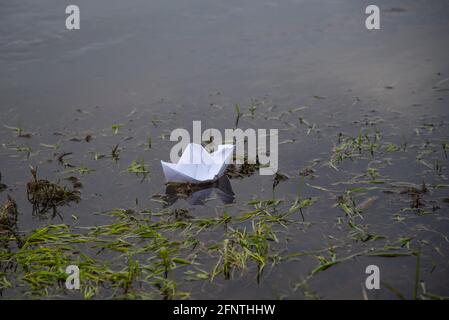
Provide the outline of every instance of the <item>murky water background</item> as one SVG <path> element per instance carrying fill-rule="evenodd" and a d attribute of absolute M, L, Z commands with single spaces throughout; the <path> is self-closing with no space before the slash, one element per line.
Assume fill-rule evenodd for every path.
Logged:
<path fill-rule="evenodd" d="M 193 1 L 113 1 L 109 0 L 77 1 L 81 11 L 81 31 L 65 30 L 65 8 L 71 1 L 6 1 L 0 3 L 0 140 L 0 173 L 8 189 L 0 193 L 1 202 L 9 194 L 16 200 L 20 214 L 18 228 L 23 233 L 55 222 L 84 227 L 104 224 L 106 218 L 96 213 L 118 208 L 162 210 L 162 205 L 153 197 L 166 191 L 159 160 L 168 160 L 172 143 L 167 137 L 174 128 L 192 129 L 192 120 L 201 120 L 203 128 L 234 128 L 236 103 L 245 115 L 239 120 L 239 128 L 279 128 L 279 171 L 290 178 L 276 186 L 275 194 L 288 208 L 297 195 L 317 198 L 316 204 L 304 211 L 305 223 L 282 228 L 283 240 L 273 246 L 281 253 L 320 250 L 332 244 L 343 244 L 337 256 L 348 256 L 367 244 L 345 239 L 348 230 L 337 222 L 345 213 L 335 206 L 336 198 L 354 185 L 339 184 L 366 172 L 368 166 L 376 167 L 388 186 L 362 193 L 356 201 L 377 198 L 364 212 L 364 222 L 372 233 L 384 235 L 388 242 L 401 237 L 411 237 L 422 245 L 421 278 L 430 292 L 449 296 L 448 267 L 448 216 L 447 161 L 441 145 L 448 140 L 449 44 L 449 5 L 444 1 L 376 1 L 381 8 L 381 31 L 367 31 L 364 26 L 366 1 Z M 318 264 L 314 257 L 280 263 L 265 270 L 258 283 L 254 267 L 228 281 L 218 277 L 214 282 L 186 282 L 177 274 L 178 286 L 191 293 L 191 298 L 305 298 L 304 292 L 292 289 Z M 309 281 L 309 287 L 322 298 L 362 298 L 365 266 L 375 263 L 380 267 L 383 281 L 410 298 L 415 284 L 416 257 L 387 258 L 362 256 L 341 263 L 319 273 Z M 74 174 L 83 182 L 81 203 L 59 209 L 62 217 L 35 217 L 26 196 L 26 183 L 30 180 L 29 165 L 37 166 L 39 177 L 54 181 Z M 245 204 L 252 199 L 272 199 L 273 177 L 256 175 L 231 181 L 236 203 L 225 207 L 217 197 L 199 207 L 180 199 L 171 207 L 188 209 L 194 217 L 214 217 L 225 211 L 234 216 L 249 210 Z M 411 146 L 407 151 L 382 155 L 378 158 L 358 161 L 345 160 L 337 171 L 326 165 L 341 133 L 354 136 L 361 130 L 377 130 L 382 133 L 382 141 Z M 386 193 L 395 183 L 404 182 L 420 185 L 423 181 L 434 189 L 425 197 L 426 208 L 439 208 L 424 216 L 401 210 L 410 206 L 410 196 L 399 193 Z M 126 171 L 130 163 L 143 157 L 150 171 L 146 180 Z M 94 171 L 83 174 L 74 172 L 58 163 L 57 154 L 72 152 L 65 160 L 76 168 L 85 167 Z M 95 160 L 95 154 L 108 154 L 118 143 L 121 150 L 119 162 L 106 158 Z M 369 298 L 396 298 L 384 285 L 381 290 L 368 292 Z M 416 159 L 427 143 L 437 147 L 425 155 L 430 168 Z M 19 138 L 6 126 L 19 127 L 32 134 L 32 138 Z M 14 286 L 3 291 L 3 297 L 24 296 L 23 290 Z M 301 177 L 298 172 L 312 164 L 316 177 Z M 204 236 L 212 241 L 223 236 L 223 230 L 216 230 Z M 31 147 L 31 155 L 17 151 L 16 147 Z M 216 261 L 205 261 L 206 270 L 213 268 Z M 257 107 L 252 117 L 247 109 L 252 103 Z M 111 127 L 115 124 L 123 125 L 115 134 Z M 439 173 L 432 169 L 436 163 L 443 167 Z M 92 136 L 90 143 L 84 140 L 87 134 Z M 406 218 L 397 222 L 397 214 Z"/>

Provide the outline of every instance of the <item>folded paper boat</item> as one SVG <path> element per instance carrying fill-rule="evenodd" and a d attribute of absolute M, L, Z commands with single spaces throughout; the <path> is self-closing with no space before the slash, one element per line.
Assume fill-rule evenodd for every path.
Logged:
<path fill-rule="evenodd" d="M 217 179 L 223 175 L 230 160 L 233 154 L 234 146 L 229 144 L 219 145 L 216 151 L 212 153 L 209 152 L 199 144 L 189 143 L 186 147 L 178 163 L 175 164 L 161 161 L 162 168 L 167 182 L 177 182 L 198 183 L 212 181 Z"/>

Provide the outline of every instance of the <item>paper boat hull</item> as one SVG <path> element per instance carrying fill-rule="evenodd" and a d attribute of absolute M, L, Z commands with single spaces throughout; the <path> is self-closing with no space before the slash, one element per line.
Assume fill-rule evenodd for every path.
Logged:
<path fill-rule="evenodd" d="M 217 151 L 211 154 L 204 149 L 201 145 L 191 143 L 186 148 L 181 158 L 180 162 L 176 164 L 162 161 L 161 162 L 165 178 L 167 182 L 181 182 L 194 183 L 211 182 L 217 180 L 224 174 L 234 149 L 234 145 L 220 145 Z M 196 159 L 196 161 L 189 161 L 189 159 Z"/>

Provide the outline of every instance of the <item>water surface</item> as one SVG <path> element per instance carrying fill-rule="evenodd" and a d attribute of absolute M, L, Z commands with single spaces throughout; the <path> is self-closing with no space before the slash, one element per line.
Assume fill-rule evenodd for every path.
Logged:
<path fill-rule="evenodd" d="M 366 293 L 370 299 L 412 297 L 416 291 L 417 255 L 420 261 L 417 297 L 430 297 L 426 293 L 449 297 L 447 254 L 449 250 L 447 159 L 449 70 L 448 53 L 449 6 L 443 1 L 377 1 L 381 9 L 381 30 L 368 32 L 364 26 L 366 1 L 286 1 L 142 1 L 77 1 L 81 11 L 81 31 L 65 30 L 65 8 L 69 1 L 5 1 L 0 4 L 0 143 L 0 170 L 6 189 L 0 193 L 2 203 L 10 194 L 19 206 L 18 229 L 23 238 L 50 224 L 68 224 L 71 233 L 84 234 L 87 229 L 116 221 L 106 213 L 116 208 L 168 213 L 178 209 L 188 210 L 193 219 L 214 219 L 226 213 L 235 219 L 229 226 L 209 227 L 194 235 L 181 228 L 163 233 L 171 241 L 198 240 L 197 246 L 179 249 L 181 257 L 195 263 L 177 268 L 164 277 L 177 283 L 174 297 L 207 298 L 328 298 L 362 299 L 366 265 L 375 264 L 381 268 L 383 289 Z M 168 159 L 173 144 L 168 137 L 173 128 L 192 130 L 192 121 L 201 119 L 203 128 L 232 129 L 236 121 L 235 104 L 239 104 L 243 114 L 238 123 L 239 128 L 279 129 L 279 172 L 289 177 L 273 189 L 273 176 L 252 175 L 230 181 L 235 198 L 233 204 L 224 204 L 217 194 L 200 206 L 182 198 L 167 208 L 159 201 L 167 190 L 159 161 Z M 222 272 L 211 278 L 212 272 L 223 265 L 223 244 L 234 237 L 233 230 L 246 230 L 253 235 L 258 216 L 239 223 L 238 218 L 255 209 L 250 200 L 282 199 L 278 205 L 269 207 L 270 215 L 289 211 L 297 198 L 314 200 L 314 204 L 291 215 L 284 224 L 266 221 L 278 238 L 270 242 L 263 270 L 250 258 L 245 268 L 235 268 L 230 278 Z M 82 181 L 81 202 L 58 208 L 58 215 L 33 215 L 26 193 L 30 165 L 38 168 L 38 177 L 56 182 L 73 175 Z M 41 294 L 46 287 L 52 297 L 83 298 L 83 293 L 67 292 L 54 281 L 34 289 L 26 279 L 24 265 L 12 259 L 19 267 L 2 266 L 0 275 L 11 285 L 2 285 L 2 297 L 11 298 Z M 99 252 L 87 244 L 76 248 L 101 262 L 108 262 L 115 273 L 124 269 L 128 261 L 139 260 L 141 267 L 150 266 L 159 254 L 156 249 L 139 253 L 106 249 Z M 376 131 L 380 138 L 374 154 L 362 149 L 360 156 L 344 158 L 334 169 L 329 163 L 341 143 L 339 137 L 356 137 L 361 133 L 374 139 Z M 100 288 L 94 298 L 135 297 L 168 298 L 153 281 L 153 268 L 148 283 L 137 277 L 132 290 Z M 127 171 L 132 161 L 143 159 L 149 170 L 147 178 Z M 342 197 L 361 209 L 361 217 L 350 218 L 341 207 Z M 401 256 L 390 257 L 369 255 L 367 250 L 384 251 L 391 248 Z M 420 196 L 421 206 L 413 207 L 416 195 L 409 188 L 421 189 L 423 182 L 429 190 Z M 133 242 L 136 237 L 127 231 L 109 238 Z M 321 262 L 339 261 L 321 272 L 311 274 Z M 189 281 L 190 274 L 202 269 L 209 278 Z M 361 237 L 348 221 L 353 221 L 372 237 Z M 117 144 L 121 157 L 116 162 L 108 155 Z M 32 137 L 19 137 L 11 127 L 20 127 Z M 67 151 L 65 167 L 56 159 Z M 154 240 L 143 240 L 135 245 L 136 250 Z M 301 175 L 305 168 L 313 169 L 313 174 Z M 3 250 L 20 250 L 13 243 Z M 81 255 L 72 251 L 70 260 Z M 246 250 L 236 241 L 238 250 Z"/>

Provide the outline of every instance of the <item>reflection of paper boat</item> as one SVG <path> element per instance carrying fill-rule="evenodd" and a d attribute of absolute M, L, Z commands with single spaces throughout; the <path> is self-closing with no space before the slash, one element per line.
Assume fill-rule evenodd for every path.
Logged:
<path fill-rule="evenodd" d="M 167 184 L 166 193 L 163 198 L 167 205 L 168 206 L 172 205 L 179 199 L 184 199 L 192 205 L 201 205 L 205 203 L 207 199 L 210 199 L 215 192 L 222 202 L 226 204 L 233 203 L 235 198 L 230 181 L 226 176 L 223 176 L 214 182 L 195 184 L 193 185 L 189 183 Z"/>
<path fill-rule="evenodd" d="M 233 153 L 234 147 L 233 145 L 219 145 L 217 150 L 211 154 L 199 144 L 189 143 L 185 149 L 178 163 L 176 164 L 161 161 L 164 174 L 167 182 L 183 182 L 196 183 L 214 181 L 223 175 Z"/>

